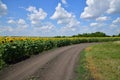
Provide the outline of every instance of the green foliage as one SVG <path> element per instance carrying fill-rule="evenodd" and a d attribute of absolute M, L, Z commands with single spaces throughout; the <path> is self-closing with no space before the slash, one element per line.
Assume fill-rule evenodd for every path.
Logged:
<path fill-rule="evenodd" d="M 71 44 L 71 41 L 68 39 L 64 39 L 62 40 L 57 40 L 56 42 L 56 46 L 59 47 L 66 46 Z"/>
<path fill-rule="evenodd" d="M 33 41 L 35 42 L 30 42 L 32 43 L 28 45 L 29 49 L 28 52 L 31 54 L 37 54 L 43 51 L 44 49 L 44 45 L 42 41 Z M 30 49 L 30 53 L 29 51 Z"/>
<path fill-rule="evenodd" d="M 49 40 L 47 41 L 45 41 L 44 44 L 44 50 L 48 50 L 54 48 L 52 47 L 56 47 L 54 42 Z"/>
<path fill-rule="evenodd" d="M 2 58 L 2 54 L 4 49 L 2 43 L 0 46 L 0 70 L 6 65 Z"/>
<path fill-rule="evenodd" d="M 4 50 L 2 55 L 2 59 L 7 63 L 9 64 L 18 62 L 27 58 L 28 57 L 30 56 L 26 53 L 24 43 L 19 41 L 18 42 L 8 43 L 7 42 L 5 46 L 4 44 Z"/>

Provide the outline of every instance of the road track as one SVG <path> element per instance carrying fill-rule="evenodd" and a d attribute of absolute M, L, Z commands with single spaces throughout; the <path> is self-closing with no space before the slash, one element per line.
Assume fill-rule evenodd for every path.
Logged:
<path fill-rule="evenodd" d="M 82 44 L 73 45 L 59 48 L 44 52 L 42 54 L 36 55 L 28 59 L 13 65 L 11 65 L 11 66 L 0 71 L 0 80 L 74 80 L 74 70 L 76 62 L 79 57 L 80 52 L 86 47 L 95 43 L 80 43 Z"/>

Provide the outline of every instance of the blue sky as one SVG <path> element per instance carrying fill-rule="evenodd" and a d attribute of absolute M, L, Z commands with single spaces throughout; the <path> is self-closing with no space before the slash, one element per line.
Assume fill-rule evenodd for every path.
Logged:
<path fill-rule="evenodd" d="M 0 0 L 0 35 L 3 36 L 55 36 L 59 35 L 62 36 L 64 35 L 68 36 L 80 33 L 87 33 L 96 32 L 98 31 L 103 32 L 109 35 L 118 34 L 120 33 L 120 10 L 119 3 L 120 5 L 120 0 Z"/>

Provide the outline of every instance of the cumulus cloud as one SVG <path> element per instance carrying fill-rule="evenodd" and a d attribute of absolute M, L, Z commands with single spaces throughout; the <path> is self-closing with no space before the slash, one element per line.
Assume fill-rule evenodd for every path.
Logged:
<path fill-rule="evenodd" d="M 119 27 L 120 23 L 120 17 L 117 18 L 111 22 L 113 23 L 109 26 L 112 28 L 116 28 Z"/>
<path fill-rule="evenodd" d="M 56 30 L 56 29 L 55 25 L 50 22 L 45 22 L 47 23 L 43 23 L 40 27 L 32 27 L 32 35 L 39 36 L 51 36 L 56 35 L 59 30 Z M 56 31 L 57 31 L 57 32 L 56 33 Z"/>
<path fill-rule="evenodd" d="M 11 19 L 6 22 L 10 24 L 14 24 L 17 23 L 13 20 Z"/>
<path fill-rule="evenodd" d="M 92 23 L 89 25 L 93 27 L 98 25 L 98 23 Z"/>
<path fill-rule="evenodd" d="M 71 13 L 67 12 L 64 8 L 62 8 L 60 3 L 59 2 L 57 8 L 56 6 L 56 11 L 54 13 L 51 17 L 51 19 L 61 19 L 73 17 Z"/>
<path fill-rule="evenodd" d="M 71 13 L 67 11 L 62 7 L 60 3 L 58 3 L 58 7 L 57 5 L 56 9 L 54 13 L 51 17 L 51 19 L 56 20 L 57 20 L 57 24 L 63 25 L 61 26 L 64 27 L 66 29 L 67 28 L 68 29 L 72 29 L 70 30 L 75 31 L 75 28 L 79 26 L 80 24 L 80 22 L 76 19 L 75 15 L 74 15 Z"/>
<path fill-rule="evenodd" d="M 117 28 L 118 26 L 119 25 L 111 24 L 110 27 L 113 28 Z"/>
<path fill-rule="evenodd" d="M 120 17 L 116 18 L 118 19 L 113 20 L 112 24 L 113 23 L 114 24 L 120 24 Z"/>
<path fill-rule="evenodd" d="M 38 32 L 44 32 L 44 33 L 53 31 L 54 29 L 55 31 L 55 27 L 52 23 L 48 22 L 44 24 L 40 27 L 34 27 L 34 30 Z"/>
<path fill-rule="evenodd" d="M 18 24 L 23 24 L 21 25 L 26 24 L 25 20 L 21 19 L 20 19 L 18 20 Z"/>
<path fill-rule="evenodd" d="M 10 19 L 9 21 L 8 19 L 8 24 L 13 24 L 11 25 L 21 30 L 22 29 L 24 29 L 28 27 L 28 25 L 25 21 L 24 19 L 20 19 L 16 21 L 12 19 Z"/>
<path fill-rule="evenodd" d="M 6 4 L 2 3 L 2 1 L 0 0 L 0 17 L 7 14 L 7 8 Z"/>
<path fill-rule="evenodd" d="M 47 33 L 48 31 L 48 33 L 52 32 L 55 28 L 55 26 L 50 22 L 41 22 L 47 17 L 47 13 L 41 8 L 40 7 L 37 11 L 36 7 L 32 6 L 31 6 L 26 9 L 26 10 L 30 12 L 28 15 L 29 20 L 30 18 L 31 24 L 31 25 L 35 33 L 40 35 L 43 34 Z"/>
<path fill-rule="evenodd" d="M 120 17 L 116 18 L 115 21 L 114 19 L 110 25 L 111 32 L 114 32 L 115 35 L 115 33 L 118 34 L 120 33 L 120 25 L 119 27 L 120 23 Z"/>
<path fill-rule="evenodd" d="M 108 4 L 109 6 L 109 0 L 86 0 L 87 7 L 84 8 L 84 12 L 82 12 L 80 17 L 82 18 L 91 19 L 89 18 L 94 18 L 98 17 L 104 13 L 105 13 L 105 11 L 109 8 Z"/>
<path fill-rule="evenodd" d="M 107 12 L 111 14 L 112 13 L 120 13 L 120 0 L 111 0 L 108 11 Z"/>
<path fill-rule="evenodd" d="M 8 32 L 12 32 L 13 30 L 13 28 L 9 26 L 1 26 L 0 29 L 0 33 Z"/>
<path fill-rule="evenodd" d="M 46 11 L 45 13 L 44 10 L 41 8 L 40 7 L 38 11 L 36 8 L 36 7 L 31 6 L 26 9 L 26 10 L 30 12 L 30 14 L 28 14 L 28 18 L 29 18 L 32 24 L 38 24 L 40 21 L 45 19 L 47 15 Z"/>
<path fill-rule="evenodd" d="M 46 23 L 45 25 L 41 27 L 41 30 L 52 30 L 56 27 L 51 23 Z"/>
<path fill-rule="evenodd" d="M 15 36 L 21 35 L 22 37 L 23 35 L 29 35 L 31 31 L 29 30 L 28 25 L 24 19 L 13 20 L 13 19 L 11 19 L 7 21 L 8 24 L 5 25 L 0 25 L 0 30 L 1 32 L 0 32 L 2 35 L 14 35 Z M 29 32 L 30 31 L 30 32 Z M 28 32 L 29 32 L 29 33 Z"/>
<path fill-rule="evenodd" d="M 109 17 L 105 16 L 100 17 L 96 18 L 96 21 L 104 21 L 109 20 Z"/>
<path fill-rule="evenodd" d="M 62 2 L 63 4 L 67 4 L 66 0 L 62 0 Z"/>
<path fill-rule="evenodd" d="M 94 22 L 89 24 L 91 25 L 89 26 L 94 27 L 101 27 L 106 25 L 103 23 L 98 23 Z"/>
<path fill-rule="evenodd" d="M 87 6 L 85 7 L 83 12 L 82 12 L 80 16 L 82 18 L 89 19 L 93 18 L 91 19 L 99 17 L 104 14 L 106 13 L 111 14 L 116 13 L 120 13 L 120 9 L 119 4 L 120 4 L 120 0 L 86 0 L 86 2 Z"/>
<path fill-rule="evenodd" d="M 18 27 L 19 27 L 24 29 L 28 27 L 28 25 L 25 21 L 24 19 L 20 19 L 17 21 Z"/>

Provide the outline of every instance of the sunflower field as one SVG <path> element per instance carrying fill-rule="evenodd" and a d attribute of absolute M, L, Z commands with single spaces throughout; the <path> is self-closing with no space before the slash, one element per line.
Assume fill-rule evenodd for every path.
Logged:
<path fill-rule="evenodd" d="M 75 44 L 85 43 L 96 42 L 100 42 L 115 41 L 120 40 L 120 37 L 76 37 L 72 38 L 74 37 L 64 38 L 48 38 L 32 37 L 0 37 L 0 69 L 1 69 L 6 65 L 13 64 L 21 61 L 27 58 L 31 57 L 31 55 L 35 55 L 47 50 L 51 50 L 49 49 L 65 46 Z"/>

